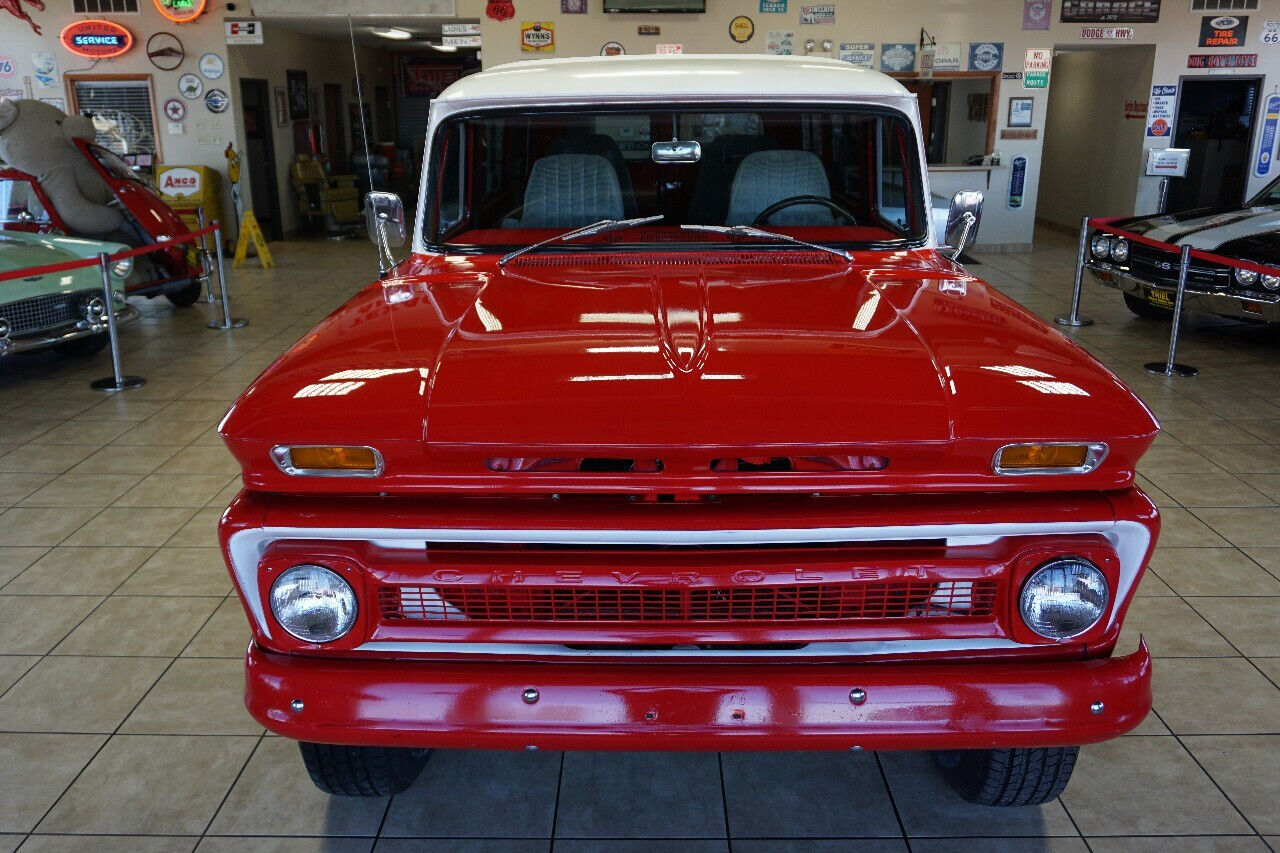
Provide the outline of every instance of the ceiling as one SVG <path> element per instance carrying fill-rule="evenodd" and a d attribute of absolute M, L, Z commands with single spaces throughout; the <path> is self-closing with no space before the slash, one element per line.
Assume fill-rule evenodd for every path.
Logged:
<path fill-rule="evenodd" d="M 442 25 L 446 23 L 480 23 L 478 18 L 412 18 L 401 15 L 388 16 L 366 15 L 352 17 L 351 22 L 357 44 L 368 47 L 385 47 L 403 51 L 430 50 L 426 46 L 427 41 L 439 43 Z M 347 16 L 339 15 L 261 16 L 271 26 L 312 36 L 346 42 L 349 36 Z M 391 40 L 373 35 L 372 29 L 390 27 L 406 30 L 413 34 L 414 38 L 409 40 Z"/>

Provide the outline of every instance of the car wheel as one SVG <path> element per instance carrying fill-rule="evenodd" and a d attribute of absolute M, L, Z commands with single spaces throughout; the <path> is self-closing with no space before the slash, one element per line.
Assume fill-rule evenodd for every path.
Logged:
<path fill-rule="evenodd" d="M 1126 305 L 1135 315 L 1148 319 L 1157 320 L 1169 320 L 1172 315 L 1172 310 L 1152 305 L 1140 297 L 1125 293 L 1123 297 Z"/>
<path fill-rule="evenodd" d="M 78 338 L 55 345 L 53 349 L 60 354 L 73 357 L 85 357 L 93 355 L 99 352 L 109 344 L 109 335 L 105 332 Z"/>
<path fill-rule="evenodd" d="M 394 795 L 407 789 L 420 774 L 432 750 L 403 748 L 346 746 L 299 742 L 301 753 L 311 779 L 320 790 L 333 795 L 344 796 L 374 797 Z"/>
<path fill-rule="evenodd" d="M 197 278 L 193 277 L 189 284 L 180 289 L 166 293 L 166 297 L 175 307 L 188 307 L 192 305 L 199 299 L 201 290 L 201 281 Z"/>
<path fill-rule="evenodd" d="M 1080 747 L 1053 747 L 975 750 L 935 751 L 934 758 L 944 778 L 964 800 L 980 805 L 997 806 L 1037 805 L 1056 799 L 1066 787 L 1075 764 Z"/>

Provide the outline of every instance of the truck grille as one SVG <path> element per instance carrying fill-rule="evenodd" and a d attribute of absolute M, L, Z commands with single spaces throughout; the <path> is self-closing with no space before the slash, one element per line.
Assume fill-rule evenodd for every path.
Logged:
<path fill-rule="evenodd" d="M 1175 287 L 1178 280 L 1180 258 L 1178 252 L 1161 250 L 1141 243 L 1131 242 L 1127 264 L 1132 273 L 1142 279 Z M 1188 288 L 1200 291 L 1216 291 L 1227 290 L 1231 283 L 1231 270 L 1227 267 L 1193 259 L 1188 275 Z"/>
<path fill-rule="evenodd" d="M 82 318 L 82 305 L 87 298 L 91 298 L 94 291 L 75 292 L 51 294 L 0 305 L 0 316 L 9 321 L 12 336 L 39 331 L 74 322 Z"/>
<path fill-rule="evenodd" d="M 770 586 L 643 588 L 537 586 L 503 587 L 476 585 L 404 586 L 383 585 L 379 590 L 381 616 L 384 621 L 583 623 L 737 623 L 818 622 L 889 619 L 930 619 L 993 616 L 997 587 L 996 580 L 938 581 L 911 579 L 886 581 L 860 581 Z"/>

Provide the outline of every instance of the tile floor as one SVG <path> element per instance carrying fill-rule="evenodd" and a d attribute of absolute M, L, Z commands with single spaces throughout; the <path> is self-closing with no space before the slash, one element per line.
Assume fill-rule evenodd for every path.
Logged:
<path fill-rule="evenodd" d="M 248 632 L 214 543 L 215 517 L 237 489 L 237 471 L 213 428 L 231 398 L 282 351 L 369 277 L 374 253 L 364 242 L 276 244 L 278 271 L 238 270 L 232 276 L 235 312 L 252 323 L 229 333 L 205 329 L 208 305 L 175 312 L 164 302 L 143 302 L 144 319 L 124 332 L 126 368 L 149 379 L 144 387 L 107 398 L 86 385 L 109 370 L 106 354 L 82 363 L 42 355 L 0 362 L 0 786 L 0 850 L 313 851 L 643 851 L 1028 850 L 1259 850 L 1280 848 L 1280 377 L 1280 333 L 1209 319 L 1189 322 L 1180 357 L 1203 371 L 1191 381 L 1152 378 L 1140 366 L 1163 355 L 1166 327 L 1129 316 L 1114 293 L 1089 285 L 1084 310 L 1099 321 L 1075 336 L 1144 396 L 1166 427 L 1142 466 L 1143 484 L 1164 509 L 1164 536 L 1129 618 L 1123 649 L 1145 634 L 1157 659 L 1155 712 L 1133 735 L 1084 750 L 1073 781 L 1062 800 L 1040 808 L 992 810 L 966 806 L 943 787 L 922 754 L 705 755 L 436 753 L 416 786 L 391 800 L 330 801 L 311 788 L 292 743 L 266 735 L 240 707 L 241 654 Z M 1042 316 L 1061 312 L 1067 300 L 1074 255 L 1073 241 L 1045 232 L 1031 254 L 985 256 L 974 270 Z"/>

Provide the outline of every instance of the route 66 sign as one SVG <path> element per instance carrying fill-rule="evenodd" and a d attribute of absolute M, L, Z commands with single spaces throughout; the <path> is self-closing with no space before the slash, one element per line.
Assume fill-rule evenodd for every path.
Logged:
<path fill-rule="evenodd" d="M 1280 45 L 1280 20 L 1265 20 L 1259 38 L 1261 44 L 1269 46 L 1275 46 Z"/>

